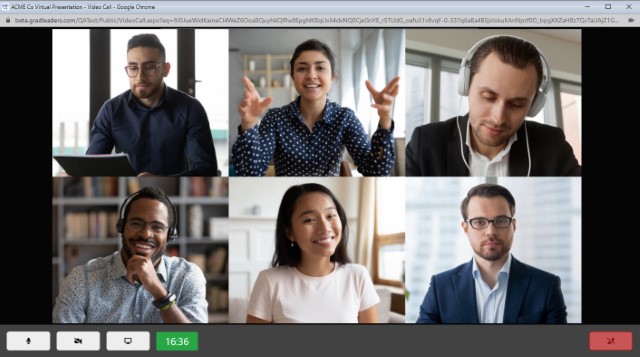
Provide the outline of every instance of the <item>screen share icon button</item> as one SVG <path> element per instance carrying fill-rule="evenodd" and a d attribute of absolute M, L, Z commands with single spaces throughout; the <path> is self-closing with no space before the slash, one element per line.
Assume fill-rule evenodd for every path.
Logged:
<path fill-rule="evenodd" d="M 148 351 L 150 348 L 150 333 L 147 331 L 107 331 L 107 350 L 112 351 Z"/>

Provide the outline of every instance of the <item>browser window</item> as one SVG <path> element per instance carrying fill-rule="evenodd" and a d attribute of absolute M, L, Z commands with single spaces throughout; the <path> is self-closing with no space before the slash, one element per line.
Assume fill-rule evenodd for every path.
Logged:
<path fill-rule="evenodd" d="M 627 286 L 633 279 L 633 251 L 615 229 L 626 225 L 602 219 L 613 205 L 611 186 L 623 187 L 613 164 L 598 169 L 602 149 L 619 145 L 617 129 L 604 119 L 635 92 L 619 90 L 633 71 L 628 64 L 640 20 L 640 3 L 632 1 L 445 1 L 353 1 L 53 1 L 3 1 L 0 5 L 0 33 L 7 42 L 2 54 L 5 74 L 18 78 L 4 81 L 6 110 L 34 112 L 32 120 L 18 120 L 19 129 L 6 129 L 17 139 L 37 131 L 39 151 L 52 154 L 9 181 L 35 178 L 44 189 L 43 217 L 52 203 L 52 225 L 30 239 L 49 249 L 29 249 L 28 276 L 8 281 L 7 310 L 13 311 L 0 321 L 6 354 L 39 351 L 58 356 L 77 350 L 92 354 L 116 351 L 242 354 L 284 349 L 355 353 L 474 353 L 480 348 L 506 354 L 568 353 L 585 356 L 602 351 L 635 351 L 640 319 Z M 120 156 L 127 153 L 135 175 L 73 176 L 61 167 L 53 156 Z M 29 139 L 15 149 L 18 157 L 31 153 Z M 611 230 L 605 241 L 594 224 Z M 133 270 L 137 261 L 149 263 L 148 270 Z M 274 322 L 269 326 L 246 322 Z"/>

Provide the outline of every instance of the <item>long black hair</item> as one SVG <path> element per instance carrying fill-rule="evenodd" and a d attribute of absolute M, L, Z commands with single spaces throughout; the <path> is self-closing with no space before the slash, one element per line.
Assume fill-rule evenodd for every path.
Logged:
<path fill-rule="evenodd" d="M 287 231 L 292 229 L 291 222 L 293 213 L 301 197 L 307 193 L 318 192 L 328 195 L 333 201 L 342 224 L 341 239 L 334 253 L 330 258 L 331 261 L 344 264 L 352 262 L 347 255 L 348 229 L 346 214 L 343 207 L 335 196 L 329 189 L 322 185 L 314 183 L 291 186 L 285 193 L 280 205 L 276 225 L 275 242 L 276 246 L 271 265 L 272 267 L 283 266 L 297 267 L 301 262 L 301 252 L 299 247 L 296 243 L 291 247 L 291 242 L 287 236 Z"/>

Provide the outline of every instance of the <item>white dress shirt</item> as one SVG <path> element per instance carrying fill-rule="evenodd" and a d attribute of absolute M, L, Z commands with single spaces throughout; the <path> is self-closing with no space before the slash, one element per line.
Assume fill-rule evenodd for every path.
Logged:
<path fill-rule="evenodd" d="M 512 258 L 510 253 L 508 258 L 502 267 L 498 274 L 498 280 L 493 288 L 489 287 L 482 277 L 475 259 L 473 259 L 473 267 L 472 274 L 475 284 L 476 299 L 478 314 L 478 319 L 480 323 L 503 323 L 506 298 L 507 292 L 509 272 Z"/>
<path fill-rule="evenodd" d="M 496 177 L 509 175 L 509 154 L 511 146 L 517 139 L 517 133 L 510 137 L 507 146 L 501 151 L 491 160 L 485 156 L 475 151 L 472 146 L 470 137 L 470 133 L 472 129 L 469 122 L 466 137 L 466 144 L 469 148 L 470 153 L 469 158 L 469 162 L 470 176 Z"/>

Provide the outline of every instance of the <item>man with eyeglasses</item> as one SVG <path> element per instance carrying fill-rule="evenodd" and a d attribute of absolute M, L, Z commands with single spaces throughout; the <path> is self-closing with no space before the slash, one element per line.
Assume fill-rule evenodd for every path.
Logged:
<path fill-rule="evenodd" d="M 127 153 L 138 176 L 156 175 L 169 176 L 216 176 L 218 171 L 216 155 L 207 115 L 201 103 L 196 99 L 182 92 L 169 87 L 164 82 L 163 78 L 169 74 L 171 66 L 166 60 L 165 48 L 155 34 L 141 34 L 132 37 L 128 42 L 127 63 L 124 70 L 129 79 L 130 89 L 106 102 L 99 111 L 91 131 L 87 154 L 110 154 L 115 146 L 115 151 Z"/>
<path fill-rule="evenodd" d="M 420 315 L 416 323 L 521 323 L 528 324 L 567 323 L 566 307 L 560 286 L 561 282 L 559 277 L 518 261 L 510 252 L 516 227 L 515 210 L 515 199 L 506 188 L 495 184 L 480 184 L 470 189 L 461 204 L 463 220 L 461 224 L 464 231 L 474 252 L 472 260 L 455 268 L 432 277 L 429 289 L 420 308 Z"/>
<path fill-rule="evenodd" d="M 206 293 L 206 281 L 203 273 L 198 266 L 180 257 L 169 257 L 164 255 L 168 241 L 177 237 L 176 226 L 177 219 L 175 209 L 163 191 L 157 188 L 146 187 L 127 198 L 123 203 L 117 228 L 122 238 L 122 249 L 108 256 L 97 258 L 73 269 L 62 283 L 53 311 L 53 323 L 206 323 L 208 319 Z"/>

